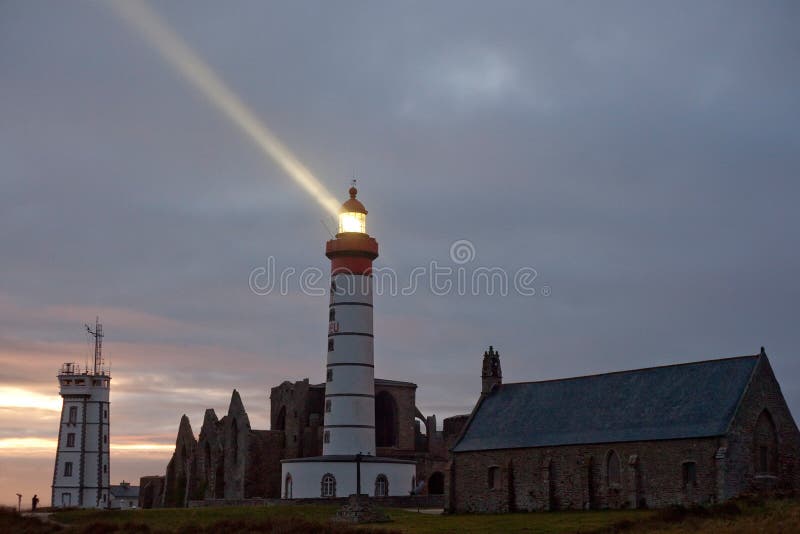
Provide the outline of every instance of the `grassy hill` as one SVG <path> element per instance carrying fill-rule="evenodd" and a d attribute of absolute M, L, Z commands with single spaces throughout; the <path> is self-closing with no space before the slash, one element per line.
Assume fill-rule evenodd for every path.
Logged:
<path fill-rule="evenodd" d="M 178 533 L 277 532 L 284 534 L 315 532 L 326 534 L 412 532 L 427 533 L 456 533 L 461 534 L 493 532 L 558 533 L 576 532 L 601 534 L 614 532 L 639 533 L 682 533 L 713 532 L 717 534 L 732 534 L 756 532 L 771 533 L 787 533 L 800 531 L 800 500 L 785 499 L 764 501 L 749 499 L 707 508 L 675 508 L 653 511 L 644 510 L 502 514 L 498 515 L 436 515 L 390 508 L 391 523 L 353 527 L 329 522 L 336 506 L 288 506 L 106 511 L 73 510 L 56 512 L 44 519 L 25 517 L 7 509 L 0 514 L 0 532 L 16 532 L 28 534 L 63 533 Z"/>

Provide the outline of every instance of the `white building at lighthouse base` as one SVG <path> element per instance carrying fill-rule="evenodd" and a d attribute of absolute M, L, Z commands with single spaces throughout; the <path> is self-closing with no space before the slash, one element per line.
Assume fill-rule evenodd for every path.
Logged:
<path fill-rule="evenodd" d="M 282 497 L 286 499 L 309 498 L 326 498 L 345 497 L 357 493 L 357 473 L 359 469 L 354 455 L 329 455 L 324 456 L 282 460 Z M 396 496 L 408 496 L 414 487 L 416 468 L 416 461 L 368 456 L 362 456 L 360 460 L 360 470 L 361 484 L 360 493 L 375 497 Z"/>

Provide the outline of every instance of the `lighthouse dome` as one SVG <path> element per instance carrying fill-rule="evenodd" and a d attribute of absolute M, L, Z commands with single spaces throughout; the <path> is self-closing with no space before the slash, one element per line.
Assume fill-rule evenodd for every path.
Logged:
<path fill-rule="evenodd" d="M 351 213 L 361 213 L 366 214 L 368 213 L 363 204 L 356 198 L 358 191 L 356 187 L 352 186 L 349 190 L 350 198 L 343 203 L 340 209 L 340 213 L 350 212 Z"/>

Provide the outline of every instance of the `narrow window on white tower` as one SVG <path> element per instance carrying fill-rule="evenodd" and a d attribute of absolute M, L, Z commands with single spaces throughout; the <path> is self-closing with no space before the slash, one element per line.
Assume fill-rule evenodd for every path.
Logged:
<path fill-rule="evenodd" d="M 329 352 L 334 351 L 334 340 L 333 338 L 329 338 L 328 341 L 328 350 Z"/>
<path fill-rule="evenodd" d="M 69 409 L 69 417 L 68 422 L 71 423 L 76 423 L 77 421 L 77 407 L 72 405 Z"/>
<path fill-rule="evenodd" d="M 103 467 L 103 473 L 107 473 L 108 471 L 108 467 L 109 466 L 105 465 Z"/>
<path fill-rule="evenodd" d="M 333 369 L 328 369 L 326 378 L 327 382 L 329 382 L 333 381 Z"/>
<path fill-rule="evenodd" d="M 323 439 L 325 444 L 329 444 L 330 442 L 330 431 L 325 431 L 324 434 L 324 439 Z"/>
<path fill-rule="evenodd" d="M 68 433 L 66 446 L 69 447 L 74 447 L 75 445 L 75 433 Z"/>
<path fill-rule="evenodd" d="M 103 443 L 106 444 L 108 443 L 108 437 L 109 436 L 105 435 L 103 437 Z"/>
<path fill-rule="evenodd" d="M 332 409 L 332 401 L 330 400 L 326 400 L 325 407 L 325 409 L 326 413 L 330 413 Z"/>
<path fill-rule="evenodd" d="M 335 308 L 330 308 L 329 313 L 329 322 L 333 322 L 336 320 L 335 317 L 336 313 L 335 312 Z"/>
<path fill-rule="evenodd" d="M 71 462 L 66 462 L 64 466 L 64 477 L 68 477 L 72 476 L 73 467 L 73 463 Z"/>

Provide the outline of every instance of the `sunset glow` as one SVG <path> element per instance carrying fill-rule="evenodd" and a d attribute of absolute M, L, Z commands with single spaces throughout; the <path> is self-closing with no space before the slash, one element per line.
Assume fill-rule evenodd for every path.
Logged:
<path fill-rule="evenodd" d="M 60 411 L 62 402 L 60 397 L 55 393 L 52 395 L 46 395 L 21 388 L 6 386 L 0 386 L 0 408 L 33 408 L 56 412 Z"/>
<path fill-rule="evenodd" d="M 31 437 L 26 438 L 0 438 L 0 449 L 6 452 L 25 453 L 36 453 L 45 452 L 52 455 L 56 449 L 57 439 L 51 439 Z M 149 452 L 170 453 L 175 449 L 174 444 L 148 443 L 140 443 L 124 441 L 120 442 L 115 442 L 112 438 L 111 448 L 114 453 L 137 452 Z"/>

